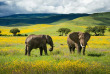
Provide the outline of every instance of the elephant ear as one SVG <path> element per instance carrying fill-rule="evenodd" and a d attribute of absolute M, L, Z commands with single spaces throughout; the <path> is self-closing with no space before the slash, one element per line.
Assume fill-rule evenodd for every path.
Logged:
<path fill-rule="evenodd" d="M 84 33 L 85 37 L 85 40 L 88 42 L 90 38 L 91 37 L 89 33 Z"/>
<path fill-rule="evenodd" d="M 79 43 L 79 34 L 78 36 L 79 32 L 74 32 L 70 34 L 69 37 L 70 39 L 76 43 Z"/>

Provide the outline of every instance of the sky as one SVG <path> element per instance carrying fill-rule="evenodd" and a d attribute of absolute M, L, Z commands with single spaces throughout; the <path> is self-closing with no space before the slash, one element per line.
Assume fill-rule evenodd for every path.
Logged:
<path fill-rule="evenodd" d="M 23 14 L 38 13 L 58 13 L 62 14 L 77 13 L 90 13 L 88 14 L 103 12 L 110 12 L 110 0 L 0 0 L 0 17 L 3 16 L 5 16 L 15 14 Z"/>

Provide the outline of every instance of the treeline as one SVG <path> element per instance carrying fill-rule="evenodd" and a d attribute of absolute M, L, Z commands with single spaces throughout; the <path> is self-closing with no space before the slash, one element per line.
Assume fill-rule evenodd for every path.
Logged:
<path fill-rule="evenodd" d="M 107 26 L 98 26 L 90 27 L 90 26 L 86 28 L 85 32 L 87 32 L 94 36 L 104 36 L 105 31 L 108 30 L 110 33 L 110 28 L 107 29 Z M 59 34 L 59 36 L 63 36 L 65 33 L 65 37 L 69 32 L 73 31 L 68 28 L 59 28 L 56 32 L 60 33 Z"/>
<path fill-rule="evenodd" d="M 108 28 L 105 26 L 98 26 L 90 27 L 90 26 L 86 28 L 85 32 L 87 32 L 94 36 L 104 36 L 105 31 L 108 30 L 110 33 L 110 28 L 106 29 Z M 68 33 L 72 31 L 71 29 L 67 28 L 59 28 L 56 32 L 60 33 L 59 34 L 59 36 L 63 36 L 63 35 L 67 36 Z M 14 28 L 10 30 L 10 33 L 12 33 L 14 37 L 15 36 L 29 36 L 26 34 L 16 34 L 20 32 L 21 31 L 17 28 Z M 3 35 L 1 34 L 2 32 L 0 29 L 0 36 L 11 36 L 9 35 Z"/>
<path fill-rule="evenodd" d="M 90 27 L 90 26 L 86 28 L 85 32 L 92 33 L 94 33 L 94 36 L 104 36 L 104 34 L 107 29 L 107 27 L 105 26 L 98 26 Z M 110 28 L 108 28 L 109 33 L 110 32 Z"/>

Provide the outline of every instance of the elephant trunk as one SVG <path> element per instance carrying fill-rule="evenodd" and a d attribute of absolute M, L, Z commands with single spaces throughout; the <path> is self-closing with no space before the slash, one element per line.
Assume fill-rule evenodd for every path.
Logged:
<path fill-rule="evenodd" d="M 81 47 L 83 48 L 83 55 L 85 55 L 85 47 Z"/>
<path fill-rule="evenodd" d="M 46 39 L 46 41 L 51 47 L 49 50 L 49 51 L 53 51 L 53 46 L 54 48 L 52 39 L 49 35 L 45 35 Z"/>
<path fill-rule="evenodd" d="M 53 51 L 53 46 L 54 48 L 53 43 L 53 41 L 51 41 L 50 43 L 51 49 L 50 47 L 49 51 Z"/>
<path fill-rule="evenodd" d="M 81 46 L 83 50 L 83 55 L 85 55 L 85 52 L 86 44 L 81 44 Z"/>

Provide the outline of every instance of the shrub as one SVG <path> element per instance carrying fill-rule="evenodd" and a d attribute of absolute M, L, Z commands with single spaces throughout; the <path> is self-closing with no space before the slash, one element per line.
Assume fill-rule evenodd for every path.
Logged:
<path fill-rule="evenodd" d="M 61 33 L 60 34 L 59 36 L 63 36 L 64 33 L 65 35 L 66 36 L 70 31 L 71 33 L 71 30 L 67 28 L 59 28 L 57 32 Z"/>
<path fill-rule="evenodd" d="M 26 33 L 25 36 L 28 36 Z"/>
<path fill-rule="evenodd" d="M 109 33 L 110 32 L 110 28 L 108 28 Z"/>
<path fill-rule="evenodd" d="M 3 34 L 0 34 L 1 37 L 2 35 Z M 0 32 L 1 33 L 1 30 Z"/>
<path fill-rule="evenodd" d="M 103 36 L 104 36 L 105 31 L 107 27 L 105 26 L 97 26 L 93 27 L 87 27 L 85 32 L 90 32 L 88 33 L 92 32 L 96 34 L 93 35 L 98 36 L 100 36 L 98 35 Z"/>
<path fill-rule="evenodd" d="M 9 31 L 14 34 L 12 35 L 15 36 L 16 36 L 17 33 L 21 31 L 17 28 L 14 28 Z"/>

